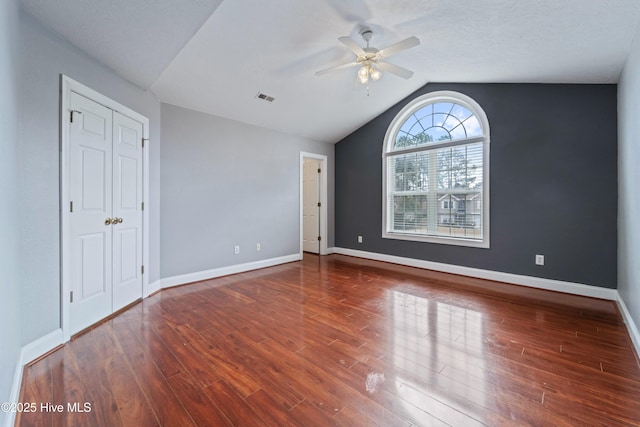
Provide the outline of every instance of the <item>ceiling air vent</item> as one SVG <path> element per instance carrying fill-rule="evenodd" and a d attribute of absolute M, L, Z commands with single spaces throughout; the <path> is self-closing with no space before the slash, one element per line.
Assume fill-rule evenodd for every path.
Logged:
<path fill-rule="evenodd" d="M 274 101 L 275 99 L 274 97 L 267 95 L 261 92 L 258 92 L 256 96 L 256 98 L 270 103 Z"/>

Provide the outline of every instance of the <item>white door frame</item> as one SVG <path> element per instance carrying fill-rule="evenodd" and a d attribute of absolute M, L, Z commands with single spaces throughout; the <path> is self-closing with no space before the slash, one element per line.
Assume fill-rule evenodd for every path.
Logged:
<path fill-rule="evenodd" d="M 70 182 L 69 169 L 70 165 L 69 132 L 71 111 L 70 106 L 70 92 L 75 92 L 104 106 L 127 116 L 143 124 L 143 136 L 144 140 L 149 140 L 149 119 L 90 88 L 64 75 L 61 75 L 60 133 L 60 178 L 61 236 L 61 325 L 64 343 L 70 340 L 70 302 L 71 280 L 70 243 L 70 199 L 69 190 Z M 149 167 L 149 152 L 147 144 L 143 150 L 143 201 L 144 205 L 143 216 L 142 261 L 144 266 L 149 266 Z M 149 295 L 149 285 L 148 274 L 142 274 L 143 284 L 143 298 Z"/>
<path fill-rule="evenodd" d="M 304 171 L 303 168 L 305 158 L 315 159 L 320 161 L 320 201 L 321 205 L 320 210 L 320 234 L 321 238 L 319 255 L 327 255 L 328 252 L 327 247 L 327 186 L 327 156 L 308 152 L 300 152 L 299 167 L 299 219 L 300 229 L 299 233 L 300 249 L 300 257 L 302 260 L 303 252 L 303 211 L 304 207 L 303 190 Z"/>

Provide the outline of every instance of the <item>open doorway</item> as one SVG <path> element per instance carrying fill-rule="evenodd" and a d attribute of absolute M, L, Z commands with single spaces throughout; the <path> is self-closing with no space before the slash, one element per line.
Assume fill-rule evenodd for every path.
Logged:
<path fill-rule="evenodd" d="M 323 255 L 327 254 L 327 179 L 326 168 L 327 160 L 326 156 L 310 153 L 301 152 L 300 157 L 300 253 L 306 252 Z"/>

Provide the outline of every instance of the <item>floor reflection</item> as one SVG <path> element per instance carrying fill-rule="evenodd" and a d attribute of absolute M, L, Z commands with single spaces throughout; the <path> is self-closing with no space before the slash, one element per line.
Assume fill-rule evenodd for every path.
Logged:
<path fill-rule="evenodd" d="M 428 410 L 432 413 L 439 403 L 452 408 L 464 409 L 465 413 L 477 419 L 482 419 L 482 414 L 476 407 L 485 407 L 487 371 L 483 345 L 483 331 L 484 325 L 482 313 L 442 302 L 432 300 L 397 290 L 388 290 L 387 299 L 391 308 L 389 320 L 394 339 L 390 340 L 389 353 L 393 355 L 393 365 L 396 370 L 394 381 L 396 391 L 409 405 L 405 404 L 407 411 Z M 478 386 L 472 389 L 468 386 L 471 382 Z"/>

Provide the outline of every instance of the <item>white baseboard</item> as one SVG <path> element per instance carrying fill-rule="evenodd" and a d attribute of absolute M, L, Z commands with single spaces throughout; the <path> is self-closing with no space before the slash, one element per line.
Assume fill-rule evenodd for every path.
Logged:
<path fill-rule="evenodd" d="M 627 307 L 622 296 L 618 294 L 617 302 L 631 338 L 633 344 L 636 350 L 636 354 L 640 357 L 640 332 Z"/>
<path fill-rule="evenodd" d="M 17 362 L 12 386 L 9 401 L 15 403 L 19 402 L 24 366 L 55 348 L 63 343 L 63 334 L 62 329 L 58 329 L 22 347 L 19 359 Z M 16 412 L 8 412 L 5 426 L 13 426 L 15 421 Z"/>
<path fill-rule="evenodd" d="M 234 265 L 198 272 L 165 278 L 161 280 L 161 288 L 163 289 L 171 287 L 199 281 L 207 280 L 218 277 L 259 269 L 287 263 L 302 260 L 302 254 L 293 254 L 285 256 L 263 260 L 247 263 Z"/>
<path fill-rule="evenodd" d="M 154 282 L 147 285 L 143 290 L 143 299 L 161 290 L 161 280 L 158 280 Z"/>
<path fill-rule="evenodd" d="M 618 293 L 616 289 L 603 288 L 589 285 L 521 275 L 441 263 L 396 256 L 336 247 L 334 247 L 333 253 L 387 262 L 443 272 L 479 278 L 513 284 L 577 295 L 617 301 Z"/>
<path fill-rule="evenodd" d="M 20 361 L 22 365 L 26 365 L 56 347 L 64 343 L 62 329 L 58 329 L 28 344 L 22 348 Z"/>

